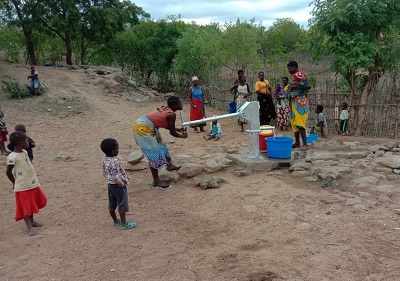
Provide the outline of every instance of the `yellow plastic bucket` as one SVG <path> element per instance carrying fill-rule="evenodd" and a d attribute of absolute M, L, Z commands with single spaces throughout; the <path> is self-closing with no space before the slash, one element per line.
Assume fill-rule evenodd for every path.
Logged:
<path fill-rule="evenodd" d="M 275 132 L 275 127 L 273 126 L 266 125 L 262 125 L 261 127 L 260 125 L 260 131 L 261 129 L 260 135 L 261 133 L 270 134 L 274 134 Z"/>

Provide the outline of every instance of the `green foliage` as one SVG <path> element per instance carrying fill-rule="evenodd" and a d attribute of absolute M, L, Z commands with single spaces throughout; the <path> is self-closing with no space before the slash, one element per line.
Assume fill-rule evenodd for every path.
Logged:
<path fill-rule="evenodd" d="M 187 31 L 183 33 L 182 37 L 178 40 L 177 44 L 179 52 L 176 58 L 174 69 L 175 73 L 188 77 L 196 75 L 205 83 L 209 82 L 216 73 L 219 73 L 223 64 L 223 59 L 221 52 L 224 48 L 222 38 L 222 33 L 217 24 L 211 24 L 203 26 L 192 25 Z"/>
<path fill-rule="evenodd" d="M 222 29 L 224 30 L 221 44 L 222 50 L 220 50 L 221 58 L 222 62 L 227 65 L 232 65 L 234 69 L 247 69 L 251 66 L 256 69 L 260 68 L 261 62 L 258 53 L 261 46 L 260 42 L 258 40 L 258 30 L 260 26 L 255 25 L 253 21 L 249 22 L 242 22 L 238 19 L 234 24 L 226 22 Z"/>
<path fill-rule="evenodd" d="M 379 68 L 383 53 L 379 43 L 380 38 L 382 34 L 386 34 L 391 28 L 395 22 L 400 12 L 400 1 L 386 0 L 377 1 L 373 0 L 358 1 L 348 0 L 314 0 L 315 7 L 312 13 L 314 17 L 310 22 L 312 25 L 312 33 L 314 36 L 314 41 L 320 43 L 311 48 L 315 52 L 333 55 L 334 62 L 332 67 L 335 72 L 340 74 L 345 77 L 349 78 L 350 73 L 360 68 Z"/>
<path fill-rule="evenodd" d="M 8 78 L 8 80 L 2 80 L 2 92 L 8 95 L 9 98 L 16 99 L 24 98 L 29 96 L 30 94 L 27 88 L 14 79 Z"/>
<path fill-rule="evenodd" d="M 11 26 L 0 26 L 0 53 L 3 54 L 3 58 L 9 61 L 15 62 L 19 62 L 21 51 L 23 51 L 23 35 L 21 31 L 18 27 L 10 25 Z"/>

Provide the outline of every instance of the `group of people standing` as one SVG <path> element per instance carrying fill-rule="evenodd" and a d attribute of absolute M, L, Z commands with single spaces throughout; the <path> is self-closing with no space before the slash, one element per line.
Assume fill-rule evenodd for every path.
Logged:
<path fill-rule="evenodd" d="M 259 111 L 260 121 L 260 125 L 270 125 L 274 119 L 277 127 L 288 130 L 290 124 L 295 134 L 296 141 L 293 147 L 300 147 L 300 136 L 303 141 L 303 147 L 307 149 L 306 134 L 306 123 L 308 116 L 309 110 L 307 97 L 307 93 L 311 86 L 307 79 L 306 74 L 298 69 L 298 65 L 296 61 L 292 61 L 287 64 L 288 71 L 292 76 L 291 84 L 288 77 L 282 77 L 281 81 L 282 85 L 276 82 L 273 92 L 270 82 L 266 80 L 263 70 L 258 73 L 259 80 L 255 83 L 255 91 L 260 107 Z M 250 88 L 246 81 L 243 70 L 238 70 L 238 79 L 230 90 L 235 97 L 237 111 L 245 102 L 250 100 L 251 93 Z M 238 119 L 241 126 L 241 131 L 244 131 L 245 120 Z"/>

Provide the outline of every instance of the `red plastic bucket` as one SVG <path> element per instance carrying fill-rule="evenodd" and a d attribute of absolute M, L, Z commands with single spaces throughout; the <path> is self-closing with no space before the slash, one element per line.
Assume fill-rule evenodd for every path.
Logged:
<path fill-rule="evenodd" d="M 265 132 L 261 131 L 259 135 L 259 150 L 262 152 L 266 152 L 267 150 L 267 145 L 266 138 L 273 137 L 274 135 L 274 133 L 268 132 L 269 131 Z"/>

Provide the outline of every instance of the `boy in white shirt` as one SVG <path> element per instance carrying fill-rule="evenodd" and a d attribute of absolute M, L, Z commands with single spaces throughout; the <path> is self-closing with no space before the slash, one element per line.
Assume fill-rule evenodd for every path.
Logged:
<path fill-rule="evenodd" d="M 218 123 L 218 120 L 215 120 L 211 122 L 210 125 L 212 129 L 209 135 L 208 136 L 204 136 L 204 139 L 208 141 L 209 140 L 214 139 L 215 141 L 219 140 L 222 136 L 222 131 L 220 123 Z"/>
<path fill-rule="evenodd" d="M 341 134 L 343 136 L 347 134 L 348 120 L 349 116 L 348 109 L 348 104 L 345 102 L 344 101 L 341 105 L 341 109 L 342 109 L 340 116 L 340 129 L 339 134 Z"/>

